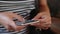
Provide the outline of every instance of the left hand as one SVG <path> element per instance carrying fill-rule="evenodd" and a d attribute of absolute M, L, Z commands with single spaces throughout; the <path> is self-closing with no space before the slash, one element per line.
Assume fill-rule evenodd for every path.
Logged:
<path fill-rule="evenodd" d="M 35 20 L 39 20 L 40 22 L 39 23 L 31 24 L 32 25 L 38 27 L 36 28 L 47 29 L 50 27 L 51 27 L 51 18 L 49 13 L 45 12 L 42 12 L 40 13 L 34 18 L 32 19 Z"/>
<path fill-rule="evenodd" d="M 14 20 L 13 22 L 14 18 L 15 18 L 22 22 L 25 22 L 25 19 L 20 15 L 18 15 L 12 12 L 4 12 L 0 13 L 0 24 L 1 24 L 8 30 L 6 31 L 11 31 L 12 30 L 18 32 L 22 29 L 26 27 L 24 26 L 17 26 L 15 22 Z"/>

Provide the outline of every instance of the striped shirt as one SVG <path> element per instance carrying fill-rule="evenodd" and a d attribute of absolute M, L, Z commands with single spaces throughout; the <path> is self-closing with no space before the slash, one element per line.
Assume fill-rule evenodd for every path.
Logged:
<path fill-rule="evenodd" d="M 30 11 L 35 8 L 34 5 L 34 0 L 30 1 L 26 0 L 27 1 L 0 1 L 0 11 L 6 11 L 17 12 L 15 13 L 22 15 L 25 19 L 28 15 L 29 16 Z M 24 29 L 19 33 L 16 34 L 24 34 L 25 31 L 26 33 L 26 29 Z M 11 33 L 5 33 L 8 34 L 13 34 Z M 0 33 L 1 34 L 6 34 L 4 33 Z M 0 27 L 2 27 L 1 25 Z"/>
<path fill-rule="evenodd" d="M 26 16 L 28 16 L 31 10 L 35 8 L 34 5 L 34 1 L 0 1 L 0 11 L 9 11 L 16 12 L 21 15 L 25 17 Z"/>

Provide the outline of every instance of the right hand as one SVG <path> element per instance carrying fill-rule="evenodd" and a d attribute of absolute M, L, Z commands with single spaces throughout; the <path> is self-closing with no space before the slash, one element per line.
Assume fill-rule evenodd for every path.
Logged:
<path fill-rule="evenodd" d="M 26 27 L 24 26 L 17 26 L 13 20 L 13 18 L 15 18 L 19 20 L 19 21 L 23 21 L 24 23 L 24 18 L 23 18 L 20 16 L 11 12 L 2 12 L 4 13 L 0 13 L 0 22 L 7 30 L 8 28 L 8 31 L 12 30 L 16 31 L 20 31 L 22 29 Z"/>

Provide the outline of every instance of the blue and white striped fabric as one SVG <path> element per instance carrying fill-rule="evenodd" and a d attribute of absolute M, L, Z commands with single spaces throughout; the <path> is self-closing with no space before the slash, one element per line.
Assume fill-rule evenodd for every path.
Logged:
<path fill-rule="evenodd" d="M 27 15 L 29 14 L 31 10 L 35 8 L 34 5 L 34 1 L 0 1 L 0 11 L 9 11 L 16 12 L 21 15 L 25 17 L 25 16 L 29 16 Z"/>
<path fill-rule="evenodd" d="M 16 12 L 16 13 L 22 15 L 25 19 L 28 15 L 29 16 L 30 11 L 35 8 L 34 5 L 34 1 L 33 0 L 31 1 L 25 0 L 27 1 L 0 1 L 0 11 L 5 11 Z M 19 33 L 16 34 L 25 34 L 23 33 L 27 31 L 22 30 L 24 31 L 22 31 Z M 8 34 L 13 34 L 11 33 L 5 33 Z M 4 33 L 0 33 L 1 34 L 6 34 Z"/>

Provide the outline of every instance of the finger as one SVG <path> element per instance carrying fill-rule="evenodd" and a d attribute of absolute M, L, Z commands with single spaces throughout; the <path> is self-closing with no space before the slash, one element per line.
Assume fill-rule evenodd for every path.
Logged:
<path fill-rule="evenodd" d="M 9 21 L 4 21 L 0 24 L 4 25 L 4 27 L 10 31 L 13 30 L 17 30 L 17 28 L 15 24 L 12 20 L 7 20 Z"/>
<path fill-rule="evenodd" d="M 7 30 L 8 31 L 9 31 L 11 27 L 8 25 L 8 20 L 4 19 L 3 20 L 1 17 L 0 22 Z"/>
<path fill-rule="evenodd" d="M 14 20 L 12 20 L 8 17 L 4 15 L 0 15 L 0 21 L 2 25 L 3 25 L 8 29 L 9 26 L 13 26 L 11 27 L 14 28 L 16 31 L 16 26 L 14 22 L 12 21 Z"/>
<path fill-rule="evenodd" d="M 19 31 L 17 29 L 17 26 L 14 21 L 10 20 L 9 23 L 11 23 L 7 25 L 11 26 L 15 31 Z"/>
<path fill-rule="evenodd" d="M 20 21 L 25 22 L 25 19 L 20 15 L 14 14 L 16 13 L 11 13 L 12 17 L 13 17 L 19 20 Z"/>
<path fill-rule="evenodd" d="M 40 19 L 34 19 L 38 21 L 39 22 L 32 23 L 29 25 L 35 26 L 40 25 Z M 33 18 L 32 20 L 34 20 Z"/>
<path fill-rule="evenodd" d="M 51 27 L 51 24 L 47 23 L 46 25 L 46 23 L 42 23 L 41 25 L 40 23 L 40 28 L 45 29 L 49 29 L 47 28 Z"/>
<path fill-rule="evenodd" d="M 42 30 L 43 29 L 47 29 L 50 28 L 50 25 L 41 25 Z"/>
<path fill-rule="evenodd" d="M 10 25 L 9 27 L 9 31 L 14 31 L 14 30 Z"/>
<path fill-rule="evenodd" d="M 39 13 L 32 19 L 42 19 L 46 17 L 47 17 L 47 16 L 46 12 L 41 12 L 43 13 Z"/>
<path fill-rule="evenodd" d="M 15 18 L 22 22 L 25 22 L 25 19 L 22 17 L 17 15 Z"/>
<path fill-rule="evenodd" d="M 9 31 L 9 27 L 8 24 L 2 24 L 7 30 L 5 31 Z"/>
<path fill-rule="evenodd" d="M 26 27 L 27 26 L 17 26 L 18 30 L 19 31 L 20 31 Z"/>
<path fill-rule="evenodd" d="M 4 25 L 4 26 L 7 30 L 8 31 L 14 31 L 14 30 L 11 26 L 7 25 Z"/>
<path fill-rule="evenodd" d="M 46 20 L 42 20 L 41 23 L 43 25 L 47 27 L 50 27 L 51 26 L 51 22 L 49 18 L 46 22 Z"/>
<path fill-rule="evenodd" d="M 30 24 L 28 25 L 37 26 L 39 25 L 40 27 L 40 23 L 39 22 Z"/>
<path fill-rule="evenodd" d="M 5 21 L 5 22 L 15 30 L 17 31 L 17 27 L 14 21 L 9 18 L 9 19 Z"/>

